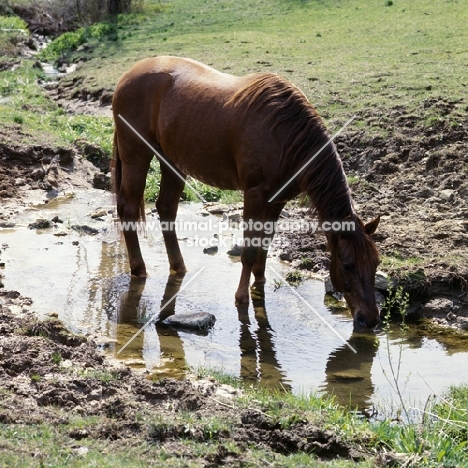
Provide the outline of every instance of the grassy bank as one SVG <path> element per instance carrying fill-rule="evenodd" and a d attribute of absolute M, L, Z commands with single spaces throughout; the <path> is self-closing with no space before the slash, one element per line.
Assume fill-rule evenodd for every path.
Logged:
<path fill-rule="evenodd" d="M 468 11 L 462 1 L 437 0 L 433 2 L 402 0 L 392 2 L 374 0 L 364 3 L 357 0 L 294 1 L 270 0 L 255 2 L 249 0 L 209 2 L 202 0 L 162 2 L 147 0 L 145 12 L 100 23 L 58 38 L 41 53 L 44 60 L 68 57 L 68 61 L 78 63 L 77 71 L 60 81 L 63 89 L 70 88 L 75 96 L 92 95 L 100 90 L 112 91 L 120 75 L 139 59 L 160 54 L 182 55 L 198 59 L 230 73 L 241 74 L 259 71 L 272 71 L 284 75 L 303 90 L 334 131 L 351 116 L 357 114 L 353 129 L 366 128 L 367 133 L 386 136 L 392 132 L 391 114 L 402 107 L 430 125 L 442 118 L 431 109 L 424 111 L 424 101 L 441 97 L 454 101 L 466 99 L 468 82 L 466 76 Z M 24 64 L 14 72 L 2 71 L 0 77 L 0 121 L 4 127 L 20 130 L 27 135 L 45 135 L 60 142 L 72 142 L 77 138 L 86 138 L 109 150 L 111 141 L 111 123 L 109 119 L 64 116 L 56 103 L 50 101 L 38 85 L 44 78 L 42 72 Z M 16 42 L 9 32 L 0 32 L 0 43 Z M 365 119 L 371 113 L 374 119 Z M 451 123 L 456 126 L 458 117 Z"/>
<path fill-rule="evenodd" d="M 147 14 L 136 16 L 132 24 L 121 24 L 108 40 L 89 40 L 95 46 L 92 52 L 80 52 L 87 60 L 77 72 L 86 77 L 82 85 L 92 87 L 111 87 L 130 65 L 144 57 L 165 54 L 188 56 L 210 64 L 219 69 L 238 74 L 267 70 L 280 73 L 302 88 L 319 111 L 328 119 L 336 118 L 343 119 L 357 112 L 365 112 L 376 107 L 387 112 L 402 104 L 411 110 L 427 98 L 442 96 L 452 99 L 465 99 L 467 82 L 465 70 L 468 51 L 466 50 L 468 13 L 463 2 L 442 0 L 428 2 L 403 0 L 392 2 L 373 0 L 364 4 L 358 0 L 342 1 L 301 1 L 265 0 L 261 2 L 227 0 L 216 2 L 176 0 L 170 3 L 148 2 Z"/>

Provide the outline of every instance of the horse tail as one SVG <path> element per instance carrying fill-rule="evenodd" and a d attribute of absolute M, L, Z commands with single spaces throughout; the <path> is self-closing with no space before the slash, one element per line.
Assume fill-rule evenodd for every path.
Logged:
<path fill-rule="evenodd" d="M 112 190 L 118 200 L 118 196 L 119 196 L 122 178 L 122 163 L 119 154 L 118 141 L 117 136 L 117 132 L 115 129 L 114 133 L 113 146 L 111 164 L 112 186 Z M 139 212 L 139 220 L 146 221 L 145 208 L 145 202 L 143 196 L 140 203 Z"/>
<path fill-rule="evenodd" d="M 122 167 L 121 160 L 119 156 L 117 136 L 117 132 L 115 130 L 114 134 L 112 155 L 111 164 L 112 186 L 112 190 L 116 195 L 117 198 L 119 194 L 122 176 Z"/>

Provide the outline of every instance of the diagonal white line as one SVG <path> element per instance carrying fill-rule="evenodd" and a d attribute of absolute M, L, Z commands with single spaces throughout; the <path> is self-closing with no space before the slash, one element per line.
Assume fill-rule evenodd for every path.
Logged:
<path fill-rule="evenodd" d="M 126 342 L 126 344 L 121 347 L 117 354 L 119 354 L 139 335 L 152 321 L 156 316 L 160 314 L 163 309 L 174 299 L 202 272 L 205 268 L 205 266 L 202 266 L 187 283 L 162 306 L 159 311 L 152 315 L 142 327 Z"/>
<path fill-rule="evenodd" d="M 350 345 L 348 341 L 330 325 L 330 323 L 318 313 L 312 305 L 307 301 L 291 286 L 289 284 L 275 269 L 270 266 L 269 265 L 269 269 L 275 273 L 291 290 L 304 304 L 308 306 L 310 310 L 312 310 L 319 319 L 329 327 L 331 331 L 341 339 L 344 343 L 346 345 L 355 353 L 357 353 L 356 349 Z"/>
<path fill-rule="evenodd" d="M 338 131 L 311 157 L 292 177 L 268 200 L 269 203 L 273 201 L 295 178 L 318 156 L 340 133 L 355 119 L 356 115 L 355 115 L 346 122 L 342 128 Z"/>
<path fill-rule="evenodd" d="M 118 117 L 138 136 L 154 153 L 160 159 L 192 190 L 204 204 L 206 201 L 192 185 L 161 155 L 161 153 L 156 150 L 137 130 L 120 114 L 118 114 Z"/>

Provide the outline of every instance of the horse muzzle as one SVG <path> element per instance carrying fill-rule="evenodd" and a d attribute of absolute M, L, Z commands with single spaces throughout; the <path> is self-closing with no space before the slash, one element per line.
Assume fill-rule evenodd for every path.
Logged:
<path fill-rule="evenodd" d="M 353 322 L 354 326 L 354 330 L 359 332 L 366 331 L 373 331 L 379 326 L 381 322 L 379 316 L 373 317 L 368 317 L 360 312 L 356 312 L 354 315 Z"/>

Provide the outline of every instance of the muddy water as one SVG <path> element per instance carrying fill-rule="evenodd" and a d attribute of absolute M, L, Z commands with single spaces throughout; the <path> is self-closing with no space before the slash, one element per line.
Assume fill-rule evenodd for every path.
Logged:
<path fill-rule="evenodd" d="M 180 205 L 179 220 L 197 221 L 199 230 L 180 232 L 182 250 L 189 272 L 183 277 L 170 275 L 160 230 L 148 230 L 141 243 L 150 276 L 146 280 L 130 279 L 124 245 L 110 214 L 99 220 L 92 220 L 89 215 L 98 208 L 113 209 L 111 196 L 98 191 L 87 191 L 44 204 L 37 204 L 14 220 L 16 227 L 0 230 L 0 244 L 8 244 L 3 250 L 5 288 L 18 290 L 34 300 L 35 308 L 42 317 L 54 311 L 72 330 L 92 336 L 107 353 L 131 366 L 162 376 L 182 377 L 188 367 L 216 368 L 268 387 L 284 387 L 298 393 L 316 391 L 333 393 L 343 402 L 364 409 L 398 406 L 392 369 L 401 361 L 399 380 L 406 402 L 421 408 L 431 393 L 441 391 L 449 385 L 468 381 L 465 369 L 468 356 L 468 341 L 442 339 L 439 335 L 430 336 L 420 327 L 413 326 L 402 337 L 397 327 L 389 334 L 353 334 L 351 316 L 346 308 L 335 309 L 326 305 L 323 282 L 309 279 L 295 289 L 316 311 L 310 310 L 285 283 L 274 281 L 275 273 L 269 269 L 264 301 L 256 299 L 248 309 L 235 308 L 233 298 L 241 270 L 240 261 L 225 254 L 238 231 L 220 231 L 218 240 L 222 245 L 216 255 L 203 254 L 203 247 L 214 240 L 218 218 L 198 215 L 201 205 Z M 150 319 L 175 313 L 210 311 L 218 319 L 210 333 L 193 333 L 169 328 Z M 56 227 L 42 230 L 28 229 L 28 224 L 39 217 L 50 219 L 57 215 L 63 222 Z M 71 228 L 75 225 L 86 225 L 100 231 L 95 235 L 82 234 Z M 267 264 L 282 276 L 286 271 L 284 266 L 273 257 Z M 148 221 L 156 221 L 157 217 L 149 216 Z"/>

